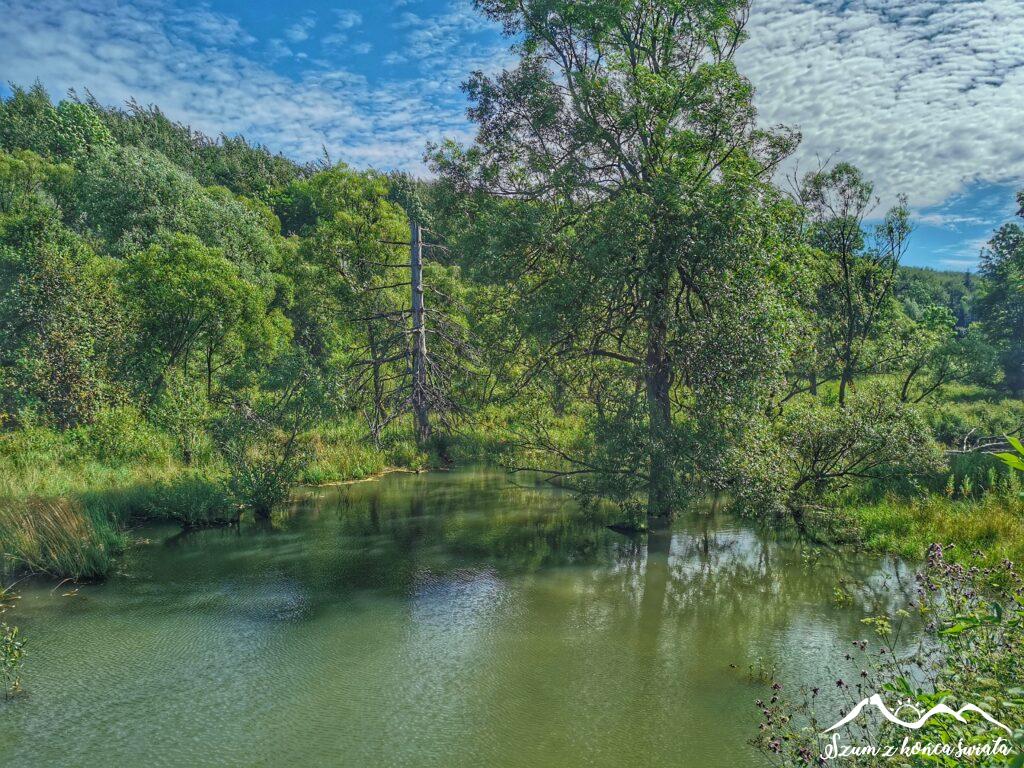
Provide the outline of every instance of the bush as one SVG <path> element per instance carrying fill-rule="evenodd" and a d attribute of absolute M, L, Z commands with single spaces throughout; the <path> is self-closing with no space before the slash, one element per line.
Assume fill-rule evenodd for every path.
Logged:
<path fill-rule="evenodd" d="M 941 454 L 918 411 L 913 407 L 880 393 L 854 395 L 843 407 L 813 398 L 797 403 L 760 435 L 767 445 L 759 445 L 757 451 L 748 450 L 747 444 L 734 450 L 733 465 L 739 468 L 740 477 L 736 485 L 737 497 L 745 507 L 761 510 L 787 510 L 801 529 L 806 530 L 808 516 L 820 517 L 838 504 L 840 494 L 873 483 L 893 485 L 935 472 L 941 467 Z"/>
<path fill-rule="evenodd" d="M 171 458 L 171 447 L 168 437 L 145 419 L 135 407 L 124 406 L 99 412 L 91 425 L 75 430 L 74 436 L 78 443 L 81 455 L 112 465 L 166 461 Z"/>
<path fill-rule="evenodd" d="M 202 453 L 208 453 L 202 449 L 208 445 L 206 430 L 210 419 L 209 404 L 203 386 L 196 382 L 186 380 L 180 371 L 174 370 L 166 379 L 165 386 L 154 408 L 154 416 L 157 423 L 173 436 L 179 453 L 185 464 L 190 465 Z"/>

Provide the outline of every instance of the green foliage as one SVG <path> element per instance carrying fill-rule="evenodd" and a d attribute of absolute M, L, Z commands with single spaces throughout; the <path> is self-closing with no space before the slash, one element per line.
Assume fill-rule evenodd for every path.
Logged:
<path fill-rule="evenodd" d="M 179 369 L 174 369 L 165 380 L 165 385 L 153 409 L 153 415 L 155 422 L 173 436 L 180 455 L 186 465 L 190 465 L 207 443 L 207 429 L 211 416 L 211 405 L 208 400 L 206 391 L 200 382 L 187 379 Z"/>
<path fill-rule="evenodd" d="M 0 215 L 9 215 L 38 198 L 46 195 L 47 191 L 53 192 L 65 188 L 73 172 L 69 165 L 51 163 L 32 151 L 22 149 L 18 149 L 10 153 L 0 150 Z"/>
<path fill-rule="evenodd" d="M 973 435 L 994 436 L 1013 433 L 1024 423 L 1024 402 L 1016 399 L 1002 398 L 991 390 L 972 388 L 961 388 L 949 391 L 942 399 L 932 403 L 923 411 L 932 432 L 941 443 L 959 448 Z"/>
<path fill-rule="evenodd" d="M 337 400 L 332 396 L 330 383 L 300 355 L 284 362 L 267 389 L 253 392 L 247 400 L 235 402 L 219 419 L 215 427 L 216 440 L 230 470 L 229 486 L 236 500 L 253 511 L 258 518 L 267 518 L 274 508 L 286 500 L 301 474 L 314 456 L 309 432 L 316 423 L 329 415 Z"/>
<path fill-rule="evenodd" d="M 21 690 L 21 671 L 23 667 L 26 653 L 25 648 L 26 642 L 21 638 L 19 627 L 10 625 L 6 620 L 6 613 L 13 608 L 14 604 L 18 597 L 10 587 L 1 587 L 0 592 L 0 682 L 3 686 L 5 700 Z"/>
<path fill-rule="evenodd" d="M 10 99 L 0 101 L 0 149 L 8 150 L 27 149 L 57 161 L 74 161 L 115 144 L 112 136 L 95 110 L 86 105 L 70 100 L 62 101 L 54 108 L 42 86 L 37 83 L 28 91 L 14 85 Z"/>
<path fill-rule="evenodd" d="M 168 438 L 151 423 L 143 418 L 142 414 L 133 406 L 122 406 L 101 411 L 93 418 L 92 422 L 76 431 L 73 436 L 80 446 L 78 455 L 111 466 L 151 463 L 155 464 L 168 461 L 171 452 Z"/>
<path fill-rule="evenodd" d="M 143 106 L 132 100 L 124 109 L 104 107 L 91 98 L 87 103 L 107 126 L 119 144 L 147 148 L 161 153 L 204 185 L 222 185 L 237 194 L 269 203 L 277 191 L 302 174 L 309 172 L 283 156 L 271 154 L 266 148 L 251 144 L 243 137 L 230 137 L 223 135 L 216 141 L 185 125 L 171 121 L 157 106 Z"/>
<path fill-rule="evenodd" d="M 876 371 L 884 355 L 884 344 L 880 343 L 886 324 L 894 319 L 898 310 L 894 290 L 899 273 L 899 264 L 910 232 L 909 213 L 904 199 L 888 213 L 870 236 L 864 224 L 873 207 L 873 186 L 854 165 L 839 163 L 833 167 L 808 174 L 800 190 L 800 200 L 807 213 L 805 239 L 821 252 L 820 281 L 815 308 L 820 361 L 825 373 L 839 380 L 838 401 L 843 406 L 849 388 L 855 376 Z"/>
<path fill-rule="evenodd" d="M 1006 388 L 1019 397 L 1024 391 L 1024 228 L 1015 223 L 1008 223 L 998 230 L 982 254 L 980 272 L 986 278 L 985 289 L 977 303 L 977 311 L 986 333 L 998 349 Z M 1024 212 L 1024 191 L 1018 197 Z"/>
<path fill-rule="evenodd" d="M 1024 446 L 1019 439 L 1012 437 L 1006 438 L 1015 452 L 1004 452 L 996 453 L 995 456 L 1013 470 L 1024 472 Z"/>
<path fill-rule="evenodd" d="M 991 564 L 1008 558 L 1018 562 L 1024 555 L 1024 505 L 1020 495 L 1023 486 L 1019 480 L 1011 480 L 1009 475 L 1002 474 L 993 489 L 964 496 L 962 483 L 951 480 L 950 495 L 936 493 L 915 497 L 885 496 L 876 501 L 847 504 L 841 512 L 848 526 L 847 541 L 859 543 L 872 551 L 896 553 L 913 560 L 920 560 L 933 542 L 939 541 L 951 544 L 950 556 L 962 561 L 973 561 L 975 552 L 982 553 L 979 559 Z"/>
<path fill-rule="evenodd" d="M 175 476 L 172 480 L 158 482 L 147 489 L 140 514 L 150 519 L 176 521 L 186 528 L 227 524 L 237 522 L 240 512 L 240 508 L 223 479 L 208 469 L 204 472 L 188 471 Z"/>
<path fill-rule="evenodd" d="M 940 271 L 928 268 L 901 266 L 896 290 L 896 294 L 910 318 L 918 319 L 929 307 L 938 306 L 948 308 L 955 318 L 957 328 L 966 328 L 977 320 L 974 311 L 974 304 L 979 291 L 984 286 L 984 279 L 971 272 L 960 273 Z"/>
<path fill-rule="evenodd" d="M 792 313 L 772 272 L 789 252 L 792 210 L 764 180 L 767 172 L 796 146 L 793 133 L 761 131 L 755 125 L 750 84 L 736 72 L 732 56 L 742 37 L 742 4 L 712 1 L 697 14 L 678 13 L 673 3 L 592 5 L 569 2 L 495 2 L 480 3 L 485 13 L 522 39 L 519 65 L 492 79 L 478 73 L 466 84 L 478 132 L 475 146 L 465 150 L 449 142 L 434 151 L 433 161 L 453 197 L 461 195 L 459 249 L 474 254 L 474 267 L 508 291 L 500 306 L 508 311 L 496 355 L 518 354 L 531 382 L 561 391 L 560 396 L 589 401 L 597 414 L 591 438 L 571 454 L 549 444 L 549 461 L 572 463 L 574 476 L 590 475 L 602 490 L 624 483 L 646 496 L 648 516 L 671 515 L 681 500 L 686 478 L 715 478 L 714 456 L 699 440 L 734 441 L 742 434 L 745 412 L 757 411 L 781 375 L 791 341 Z M 530 441 L 535 447 L 551 442 L 539 433 Z M 605 439 L 617 432 L 623 439 L 616 445 Z M 588 447 L 595 445 L 601 456 L 593 461 Z M 626 446 L 643 432 L 635 451 Z"/>
<path fill-rule="evenodd" d="M 788 510 L 801 528 L 807 528 L 807 517 L 819 517 L 837 503 L 840 494 L 867 481 L 895 483 L 935 472 L 941 465 L 939 452 L 917 410 L 884 393 L 856 393 L 841 407 L 814 398 L 798 401 L 771 425 L 770 449 L 759 453 L 741 452 L 736 462 L 739 473 L 738 500 L 750 510 Z"/>
<path fill-rule="evenodd" d="M 187 526 L 233 520 L 243 504 L 265 514 L 299 482 L 336 482 L 389 468 L 473 458 L 538 470 L 589 497 L 609 498 L 640 528 L 649 514 L 670 514 L 697 497 L 724 491 L 764 513 L 784 512 L 836 531 L 857 526 L 873 546 L 921 546 L 905 526 L 944 531 L 954 512 L 965 515 L 970 539 L 1002 552 L 990 529 L 1017 540 L 1012 520 L 994 507 L 1011 481 L 986 457 L 958 456 L 940 462 L 933 440 L 956 447 L 971 435 L 1015 434 L 1024 420 L 1024 404 L 999 398 L 991 387 L 1015 388 L 1020 228 L 1004 227 L 993 240 L 980 277 L 898 267 L 910 223 L 902 205 L 869 228 L 872 184 L 848 163 L 811 173 L 795 201 L 770 184 L 770 170 L 795 147 L 796 134 L 757 128 L 750 84 L 736 71 L 732 57 L 743 36 L 744 3 L 711 0 L 690 18 L 669 2 L 646 6 L 487 0 L 480 8 L 521 38 L 519 65 L 493 78 L 474 76 L 468 86 L 478 140 L 467 149 L 449 142 L 431 152 L 438 183 L 317 163 L 300 166 L 240 137 L 208 138 L 149 106 L 108 107 L 75 97 L 54 104 L 39 84 L 0 100 L 0 503 L 4 548 L 12 564 L 81 577 L 108 573 L 131 519 L 173 519 Z M 425 269 L 432 405 L 449 427 L 421 449 L 408 434 L 410 404 L 408 247 L 410 218 L 428 227 Z"/>
<path fill-rule="evenodd" d="M 272 289 L 246 278 L 244 272 L 219 249 L 206 247 L 194 236 L 176 235 L 133 254 L 125 261 L 122 278 L 127 294 L 131 297 L 139 331 L 131 355 L 131 363 L 141 389 L 155 399 L 162 389 L 168 371 L 180 365 L 184 371 L 199 369 L 205 379 L 207 395 L 212 394 L 216 376 L 222 375 L 223 370 L 248 359 L 273 359 L 275 348 L 288 340 L 290 327 L 282 312 L 269 306 L 274 297 Z"/>
<path fill-rule="evenodd" d="M 4 382 L 0 400 L 7 421 L 17 422 L 17 414 L 28 408 L 53 419 L 57 425 L 70 426 L 86 421 L 114 394 L 109 373 L 120 332 L 118 295 L 110 289 L 114 268 L 111 261 L 95 253 L 86 243 L 62 226 L 55 210 L 38 198 L 28 197 L 14 214 L 0 214 L 0 381 Z"/>
<path fill-rule="evenodd" d="M 159 153 L 134 147 L 118 147 L 98 154 L 81 167 L 75 177 L 70 199 L 64 204 L 80 213 L 79 226 L 99 237 L 118 255 L 126 255 L 137 249 L 142 249 L 170 234 L 195 236 L 206 246 L 220 248 L 227 258 L 249 273 L 258 273 L 276 265 L 278 258 L 274 236 L 276 223 L 268 224 L 266 214 L 253 205 L 245 205 L 224 187 L 203 187 L 195 179 Z"/>

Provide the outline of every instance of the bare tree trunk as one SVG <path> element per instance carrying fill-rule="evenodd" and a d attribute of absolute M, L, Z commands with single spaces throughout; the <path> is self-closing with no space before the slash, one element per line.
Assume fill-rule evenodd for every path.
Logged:
<path fill-rule="evenodd" d="M 416 440 L 422 445 L 430 439 L 431 433 L 426 373 L 427 357 L 424 299 L 422 276 L 422 250 L 421 229 L 418 223 L 411 221 L 411 288 L 412 310 L 412 404 Z"/>

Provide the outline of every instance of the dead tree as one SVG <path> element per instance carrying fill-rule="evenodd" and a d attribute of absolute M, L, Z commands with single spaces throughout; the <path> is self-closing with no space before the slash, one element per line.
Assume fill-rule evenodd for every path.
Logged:
<path fill-rule="evenodd" d="M 439 290 L 426 284 L 424 277 L 424 249 L 446 250 L 441 244 L 425 242 L 422 224 L 410 219 L 410 242 L 387 241 L 382 244 L 410 248 L 407 264 L 395 260 L 363 263 L 376 269 L 364 272 L 361 280 L 355 278 L 356 269 L 346 273 L 356 295 L 362 298 L 357 316 L 351 319 L 365 328 L 365 342 L 351 349 L 358 357 L 350 363 L 349 389 L 369 392 L 372 401 L 364 412 L 373 440 L 378 444 L 384 429 L 399 417 L 412 414 L 417 444 L 424 445 L 433 437 L 433 420 L 448 430 L 458 407 L 451 396 L 458 375 L 469 371 L 477 356 L 466 340 L 464 329 L 438 307 L 455 302 Z M 393 291 L 406 286 L 410 288 L 408 303 L 397 298 Z M 396 270 L 409 271 L 409 280 L 390 278 Z M 434 296 L 429 322 L 426 311 L 428 291 Z M 428 334 L 431 339 L 428 353 Z"/>
<path fill-rule="evenodd" d="M 412 349 L 411 356 L 412 378 L 411 405 L 413 413 L 416 439 L 419 444 L 424 444 L 430 439 L 429 402 L 427 367 L 428 360 L 427 353 L 423 281 L 422 275 L 423 259 L 421 227 L 416 221 L 410 220 L 411 241 L 410 256 L 412 334 L 411 343 Z"/>

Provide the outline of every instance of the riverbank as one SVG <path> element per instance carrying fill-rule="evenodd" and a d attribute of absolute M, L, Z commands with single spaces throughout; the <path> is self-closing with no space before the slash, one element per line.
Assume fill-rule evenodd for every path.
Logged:
<path fill-rule="evenodd" d="M 3 553 L 2 571 L 7 575 L 23 571 L 49 574 L 56 578 L 91 579 L 106 577 L 115 566 L 117 556 L 130 544 L 130 526 L 146 521 L 173 521 L 189 529 L 237 518 L 241 511 L 228 489 L 226 467 L 210 446 L 202 446 L 188 466 L 178 458 L 170 437 L 140 421 L 104 422 L 63 432 L 34 427 L 0 435 L 0 547 Z M 360 480 L 396 468 L 421 468 L 427 460 L 409 440 L 386 439 L 378 450 L 361 437 L 359 424 L 354 421 L 321 426 L 307 437 L 312 455 L 297 478 L 301 484 L 314 485 Z"/>
<path fill-rule="evenodd" d="M 992 565 L 1008 560 L 1015 562 L 1024 561 L 1024 497 L 1010 493 L 986 493 L 978 498 L 952 499 L 943 495 L 933 494 L 914 499 L 890 499 L 876 503 L 851 506 L 840 510 L 853 526 L 853 539 L 869 551 L 896 554 L 914 561 L 923 560 L 932 542 L 944 545 L 948 559 L 969 564 Z"/>
<path fill-rule="evenodd" d="M 145 421 L 112 412 L 90 425 L 62 432 L 32 427 L 0 435 L 0 543 L 3 572 L 32 571 L 59 578 L 100 579 L 115 569 L 118 555 L 131 544 L 131 527 L 147 521 L 172 521 L 187 529 L 236 519 L 242 510 L 228 489 L 228 470 L 211 444 L 200 442 L 188 466 L 181 459 L 172 437 Z M 1007 473 L 992 457 L 973 455 L 953 460 L 946 475 L 923 478 L 916 489 L 896 493 L 886 489 L 837 501 L 822 514 L 821 539 L 838 545 L 921 560 L 934 541 L 949 547 L 950 557 L 975 564 L 1024 559 L 1024 499 L 1019 478 Z M 524 466 L 542 462 L 516 443 L 516 426 L 508 410 L 488 408 L 474 424 L 455 438 L 438 437 L 435 461 L 417 450 L 409 436 L 386 434 L 379 449 L 372 446 L 359 419 L 318 426 L 307 438 L 311 454 L 297 480 L 304 485 L 326 485 L 363 480 L 393 469 L 416 470 L 442 459 L 455 465 L 516 459 Z M 581 427 L 569 416 L 557 421 L 554 433 L 569 440 Z"/>

